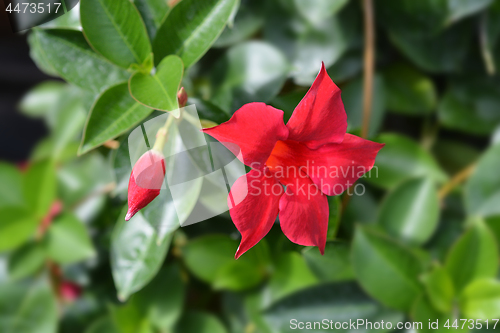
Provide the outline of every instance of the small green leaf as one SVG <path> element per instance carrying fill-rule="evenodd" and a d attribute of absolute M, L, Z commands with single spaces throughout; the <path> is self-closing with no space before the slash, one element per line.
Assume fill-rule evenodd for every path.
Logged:
<path fill-rule="evenodd" d="M 350 257 L 350 251 L 348 244 L 339 242 L 327 242 L 325 249 L 325 254 L 323 255 L 315 248 L 311 247 L 304 249 L 303 256 L 308 266 L 318 279 L 323 282 L 345 281 L 354 279 L 354 274 L 351 266 Z"/>
<path fill-rule="evenodd" d="M 42 30 L 34 28 L 32 33 L 33 43 L 39 45 L 40 51 L 46 60 L 62 78 L 84 89 L 97 93 L 101 92 L 110 86 L 127 79 L 130 75 L 126 71 L 110 63 L 102 58 L 91 49 L 84 37 L 82 32 L 74 30 L 52 29 Z"/>
<path fill-rule="evenodd" d="M 153 110 L 138 103 L 130 96 L 128 89 L 128 84 L 125 82 L 112 87 L 107 90 L 100 95 L 90 111 L 84 131 L 84 135 L 79 150 L 79 154 L 83 154 L 124 133 L 149 115 Z"/>
<path fill-rule="evenodd" d="M 405 180 L 414 177 L 426 176 L 434 180 L 439 183 L 443 182 L 448 178 L 440 168 L 432 156 L 415 142 L 409 138 L 398 134 L 392 134 L 386 133 L 379 136 L 375 141 L 387 144 L 384 148 L 378 153 L 374 168 L 366 176 L 368 181 L 383 188 L 393 188 Z"/>
<path fill-rule="evenodd" d="M 174 330 L 175 333 L 195 332 L 198 333 L 227 333 L 226 328 L 218 318 L 212 314 L 202 312 L 192 311 L 188 311 L 181 319 Z"/>
<path fill-rule="evenodd" d="M 0 220 L 0 252 L 13 249 L 17 247 L 32 237 L 39 223 L 38 219 L 33 216 L 31 212 L 22 207 L 14 207 L 10 206 L 8 207 L 0 208 L 0 216 L 2 217 Z"/>
<path fill-rule="evenodd" d="M 159 244 L 157 244 L 157 233 L 155 230 L 143 216 L 139 211 L 133 218 L 128 221 L 124 219 L 127 209 L 126 205 L 120 215 L 113 231 L 111 239 L 111 264 L 113 277 L 118 293 L 118 298 L 123 301 L 127 299 L 131 294 L 139 290 L 152 280 L 159 270 L 166 256 L 171 239 L 171 237 L 167 237 Z"/>
<path fill-rule="evenodd" d="M 436 186 L 431 180 L 423 178 L 418 178 L 405 182 L 400 185 L 392 192 L 388 196 L 382 204 L 378 218 L 378 223 L 392 236 L 398 239 L 404 240 L 417 245 L 425 243 L 433 234 L 438 224 L 439 216 L 439 201 Z"/>
<path fill-rule="evenodd" d="M 478 279 L 466 286 L 460 296 L 460 308 L 463 314 L 468 318 L 481 319 L 487 319 L 498 318 L 500 315 L 500 282 L 494 279 Z"/>
<path fill-rule="evenodd" d="M 221 33 L 225 26 L 230 16 L 238 2 L 237 0 L 206 0 L 202 1 L 190 0 L 184 0 L 173 8 L 158 30 L 153 45 L 153 51 L 155 55 L 155 63 L 158 64 L 166 55 L 173 54 L 180 56 L 186 68 L 197 62 L 207 51 Z"/>
<path fill-rule="evenodd" d="M 46 257 L 45 252 L 43 248 L 40 244 L 36 243 L 28 243 L 12 253 L 9 258 L 8 264 L 9 278 L 13 280 L 21 279 L 29 276 L 37 272 L 43 265 L 45 261 Z"/>
<path fill-rule="evenodd" d="M 475 171 L 466 184 L 465 189 L 465 206 L 469 215 L 486 216 L 500 215 L 500 176 L 499 172 L 500 164 L 500 144 L 496 144 L 488 149 L 481 157 Z"/>
<path fill-rule="evenodd" d="M 68 264 L 84 260 L 92 257 L 96 254 L 87 230 L 83 223 L 77 219 L 74 215 L 67 213 L 56 219 L 51 225 L 47 233 L 47 255 L 56 262 L 62 264 Z"/>
<path fill-rule="evenodd" d="M 417 257 L 406 248 L 379 233 L 363 227 L 358 227 L 355 234 L 352 247 L 352 263 L 355 274 L 362 287 L 373 297 L 389 307 L 406 311 L 410 309 L 411 306 L 421 291 L 418 276 L 422 270 L 422 266 Z"/>
<path fill-rule="evenodd" d="M 384 77 L 384 81 L 386 85 L 386 101 L 388 110 L 395 112 L 412 115 L 420 115 L 427 114 L 433 111 L 436 105 L 437 95 L 433 81 L 421 73 L 409 66 L 402 64 L 398 64 L 392 66 L 383 72 Z"/>
<path fill-rule="evenodd" d="M 61 92 L 66 84 L 59 81 L 46 81 L 39 84 L 29 91 L 22 99 L 19 105 L 19 107 L 24 114 L 31 116 L 38 117 L 47 115 L 55 105 L 59 98 Z"/>
<path fill-rule="evenodd" d="M 271 302 L 274 302 L 297 291 L 314 285 L 319 282 L 307 265 L 303 257 L 299 254 L 295 252 L 287 252 L 282 254 L 281 254 L 276 263 L 276 267 L 273 275 L 272 275 L 268 285 L 270 293 Z"/>
<path fill-rule="evenodd" d="M 176 56 L 169 56 L 164 58 L 157 68 L 156 75 L 145 74 L 137 72 L 130 78 L 129 83 L 130 95 L 140 103 L 150 108 L 165 111 L 176 111 L 174 115 L 177 118 L 180 114 L 177 95 L 183 74 L 183 67 L 182 60 Z"/>
<path fill-rule="evenodd" d="M 0 320 L 0 331 L 7 333 L 53 333 L 57 331 L 58 321 L 58 312 L 56 300 L 48 283 L 35 283 L 28 288 L 22 284 L 16 284 L 12 283 L 0 285 L 0 312 L 2 315 L 2 320 Z"/>
<path fill-rule="evenodd" d="M 21 206 L 25 205 L 25 200 L 23 197 L 23 181 L 21 173 L 14 165 L 3 162 L 0 162 L 0 184 L 3 184 L 0 188 L 0 208 L 8 206 Z"/>
<path fill-rule="evenodd" d="M 23 190 L 27 205 L 34 213 L 35 217 L 39 218 L 43 218 L 50 208 L 56 198 L 56 174 L 54 162 L 50 160 L 42 161 L 31 164 L 24 178 Z"/>
<path fill-rule="evenodd" d="M 121 67 L 127 68 L 132 64 L 142 64 L 151 52 L 151 47 L 145 26 L 138 11 L 132 2 L 128 0 L 88 0 L 81 3 L 80 10 L 82 28 L 85 35 L 90 44 L 93 48 L 107 59 Z"/>
<path fill-rule="evenodd" d="M 498 251 L 496 242 L 493 234 L 482 221 L 476 221 L 476 223 L 459 238 L 452 247 L 446 259 L 445 266 L 454 283 L 455 289 L 460 292 L 466 285 L 476 279 L 493 277 L 496 275 L 498 267 Z"/>
<path fill-rule="evenodd" d="M 446 313 L 451 311 L 455 294 L 453 286 L 453 282 L 446 269 L 438 265 L 432 268 L 432 271 L 422 276 L 422 280 L 424 284 L 428 299 L 435 308 L 441 312 Z"/>

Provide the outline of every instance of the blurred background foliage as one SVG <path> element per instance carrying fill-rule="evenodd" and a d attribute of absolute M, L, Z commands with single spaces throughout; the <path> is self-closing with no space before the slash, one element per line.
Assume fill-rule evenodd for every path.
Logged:
<path fill-rule="evenodd" d="M 144 101 L 140 91 L 128 90 L 125 83 L 134 72 L 146 74 L 153 67 L 176 87 L 178 75 L 159 71 L 161 61 L 168 55 L 177 54 L 183 62 L 182 84 L 203 118 L 220 124 L 245 103 L 261 100 L 285 111 L 286 121 L 313 81 L 323 60 L 333 81 L 341 88 L 351 134 L 359 134 L 362 125 L 364 28 L 362 3 L 355 0 L 187 0 L 165 2 L 161 0 L 105 1 L 83 0 L 81 5 L 61 17 L 29 32 L 30 55 L 42 72 L 55 77 L 32 88 L 19 103 L 19 110 L 27 116 L 42 119 L 50 133 L 37 144 L 27 161 L 18 165 L 0 162 L 0 332 L 54 332 L 119 333 L 154 332 L 210 333 L 291 332 L 290 320 L 306 321 L 363 319 L 388 322 L 421 321 L 426 332 L 428 320 L 440 319 L 440 330 L 447 320 L 500 318 L 500 284 L 498 276 L 500 220 L 500 0 L 374 0 L 375 14 L 376 58 L 369 138 L 386 144 L 376 159 L 377 172 L 359 182 L 365 187 L 364 195 L 330 197 L 329 235 L 324 257 L 315 249 L 292 244 L 281 232 L 278 221 L 266 238 L 235 262 L 234 256 L 240 238 L 227 213 L 180 229 L 167 192 L 128 222 L 124 221 L 127 185 L 131 170 L 127 136 L 138 124 L 161 113 Z M 200 192 L 195 190 L 186 197 L 192 210 Z M 121 33 L 135 42 L 127 46 L 118 38 Z M 199 200 L 209 207 L 212 202 L 206 197 Z"/>

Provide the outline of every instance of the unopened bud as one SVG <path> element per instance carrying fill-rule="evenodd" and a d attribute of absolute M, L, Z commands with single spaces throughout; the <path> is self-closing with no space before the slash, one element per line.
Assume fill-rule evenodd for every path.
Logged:
<path fill-rule="evenodd" d="M 134 166 L 129 180 L 128 195 L 128 210 L 125 219 L 127 221 L 131 219 L 137 212 L 146 206 L 159 195 L 165 176 L 165 160 L 163 155 L 159 152 L 155 150 L 150 150 L 141 156 Z"/>
<path fill-rule="evenodd" d="M 177 94 L 179 107 L 181 108 L 185 106 L 187 104 L 188 96 L 184 88 L 185 87 L 181 87 Z"/>

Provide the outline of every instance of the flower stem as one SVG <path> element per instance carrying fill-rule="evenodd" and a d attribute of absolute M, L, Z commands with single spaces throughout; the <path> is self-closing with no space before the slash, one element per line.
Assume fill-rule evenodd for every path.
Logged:
<path fill-rule="evenodd" d="M 173 116 L 169 114 L 166 121 L 164 126 L 159 129 L 156 135 L 156 140 L 154 145 L 152 149 L 153 150 L 160 152 L 162 152 L 163 149 L 167 138 L 168 130 L 174 119 L 174 117 Z"/>
<path fill-rule="evenodd" d="M 363 94 L 363 119 L 361 133 L 361 138 L 367 138 L 369 134 L 369 128 L 372 105 L 373 93 L 374 64 L 375 60 L 375 29 L 373 8 L 373 4 L 372 0 L 363 0 L 364 16 L 365 46 L 364 44 L 364 71 Z"/>
<path fill-rule="evenodd" d="M 439 199 L 442 200 L 457 186 L 468 178 L 474 171 L 476 167 L 476 163 L 473 163 L 453 176 L 453 178 L 448 182 L 439 190 L 438 195 Z"/>

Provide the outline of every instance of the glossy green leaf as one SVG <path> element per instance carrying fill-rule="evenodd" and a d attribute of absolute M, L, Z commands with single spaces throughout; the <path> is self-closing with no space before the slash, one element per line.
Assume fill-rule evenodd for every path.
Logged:
<path fill-rule="evenodd" d="M 360 77 L 349 82 L 346 86 L 342 87 L 342 99 L 344 103 L 344 107 L 348 118 L 348 131 L 353 131 L 360 130 L 362 126 L 363 104 L 363 79 Z M 373 92 L 373 99 L 370 122 L 369 135 L 371 137 L 377 135 L 385 117 L 386 105 L 385 81 L 382 76 L 376 75 L 374 79 Z"/>
<path fill-rule="evenodd" d="M 57 333 L 58 313 L 56 300 L 48 283 L 35 283 L 27 288 L 25 285 L 9 283 L 0 285 L 0 313 L 2 313 L 2 317 L 0 321 L 0 331 L 6 333 Z"/>
<path fill-rule="evenodd" d="M 436 105 L 437 95 L 433 81 L 421 73 L 409 66 L 402 64 L 397 64 L 392 66 L 383 72 L 386 91 L 386 102 L 388 110 L 400 113 L 412 115 L 418 115 L 427 114 L 433 111 Z"/>
<path fill-rule="evenodd" d="M 152 41 L 156 35 L 157 30 L 166 16 L 170 10 L 169 6 L 166 1 L 162 0 L 134 0 L 133 2 L 137 8 L 145 24 L 150 40 Z"/>
<path fill-rule="evenodd" d="M 485 224 L 481 221 L 475 221 L 475 224 L 458 239 L 450 250 L 446 259 L 445 266 L 454 283 L 455 289 L 460 291 L 469 283 L 476 279 L 493 277 L 496 275 L 498 267 L 498 251 L 496 241 L 493 234 Z"/>
<path fill-rule="evenodd" d="M 414 177 L 426 176 L 440 183 L 445 181 L 447 177 L 430 154 L 408 137 L 397 134 L 392 134 L 386 133 L 379 136 L 375 141 L 385 143 L 384 147 L 377 155 L 374 168 L 365 176 L 370 183 L 385 188 L 393 188 L 405 180 Z"/>
<path fill-rule="evenodd" d="M 158 30 L 153 45 L 153 51 L 155 55 L 155 63 L 158 64 L 166 55 L 173 54 L 180 56 L 186 68 L 197 62 L 207 51 L 221 33 L 225 26 L 230 16 L 238 2 L 237 0 L 207 0 L 202 2 L 194 0 L 183 0 L 173 8 Z"/>
<path fill-rule="evenodd" d="M 165 111 L 176 111 L 174 116 L 178 117 L 180 114 L 177 95 L 183 74 L 183 64 L 181 59 L 176 56 L 169 56 L 164 58 L 157 68 L 156 74 L 153 75 L 137 72 L 129 79 L 129 89 L 132 97 L 142 104 L 153 109 Z"/>
<path fill-rule="evenodd" d="M 212 102 L 226 111 L 234 112 L 243 105 L 250 102 L 267 102 L 279 92 L 284 83 L 290 68 L 286 59 L 280 51 L 271 45 L 263 42 L 252 41 L 237 45 L 229 49 L 226 55 L 213 67 L 212 74 L 214 84 L 218 87 Z"/>
<path fill-rule="evenodd" d="M 307 265 L 303 257 L 299 254 L 295 252 L 285 252 L 279 256 L 275 264 L 276 268 L 269 282 L 268 288 L 270 293 L 271 301 L 274 302 L 297 291 L 314 285 L 319 282 Z"/>
<path fill-rule="evenodd" d="M 128 68 L 132 64 L 142 64 L 151 53 L 151 48 L 146 28 L 136 7 L 130 0 L 88 0 L 82 2 L 80 8 L 81 22 L 84 34 L 92 47 L 99 53 L 112 62 L 124 68 Z"/>
<path fill-rule="evenodd" d="M 500 317 L 500 281 L 493 279 L 478 279 L 466 286 L 460 296 L 460 308 L 463 314 L 469 318 L 480 319 L 490 319 Z"/>
<path fill-rule="evenodd" d="M 192 311 L 188 311 L 181 319 L 177 325 L 174 331 L 176 333 L 192 332 L 203 333 L 227 333 L 226 328 L 218 318 L 212 314 L 202 312 Z"/>
<path fill-rule="evenodd" d="M 330 282 L 345 281 L 354 279 L 354 274 L 351 266 L 350 257 L 350 250 L 348 244 L 339 242 L 327 242 L 325 249 L 325 254 L 321 255 L 317 249 L 312 247 L 306 248 L 303 252 L 303 256 L 308 266 L 318 279 L 323 282 Z"/>
<path fill-rule="evenodd" d="M 171 265 L 161 269 L 152 281 L 144 288 L 132 296 L 131 302 L 144 311 L 150 323 L 159 330 L 171 330 L 182 314 L 182 309 L 186 292 L 184 284 L 182 280 L 180 268 L 176 265 Z"/>
<path fill-rule="evenodd" d="M 0 162 L 0 184 L 3 184 L 0 188 L 0 208 L 8 206 L 22 206 L 25 204 L 25 200 L 23 197 L 23 181 L 21 171 L 14 166 L 8 163 Z"/>
<path fill-rule="evenodd" d="M 451 23 L 463 18 L 477 13 L 483 10 L 492 4 L 495 0 L 448 0 L 448 22 L 446 23 Z"/>
<path fill-rule="evenodd" d="M 16 207 L 10 206 L 8 207 L 0 208 L 0 215 L 3 219 L 0 219 L 0 252 L 13 249 L 19 246 L 33 236 L 37 228 L 39 222 L 38 219 L 33 216 L 33 214 L 26 209 L 21 207 Z"/>
<path fill-rule="evenodd" d="M 352 250 L 352 264 L 354 272 L 361 286 L 373 297 L 382 303 L 392 308 L 403 310 L 409 310 L 411 306 L 421 291 L 421 287 L 418 280 L 418 276 L 422 270 L 421 264 L 416 256 L 406 248 L 376 231 L 373 231 L 367 228 L 358 227 L 353 241 Z"/>
<path fill-rule="evenodd" d="M 432 235 L 437 227 L 439 216 L 439 200 L 435 184 L 430 179 L 418 178 L 403 183 L 397 187 L 388 196 L 382 204 L 378 218 L 378 223 L 386 230 L 388 234 L 396 238 L 415 244 L 424 244 Z"/>
<path fill-rule="evenodd" d="M 132 302 L 127 302 L 126 304 L 121 306 L 117 306 L 112 304 L 108 305 L 109 310 L 111 319 L 113 323 L 117 330 L 121 333 L 134 333 L 138 332 L 143 333 L 152 333 L 152 328 L 147 318 L 145 317 L 142 309 Z"/>
<path fill-rule="evenodd" d="M 386 308 L 370 298 L 354 283 L 328 283 L 306 289 L 293 294 L 278 302 L 265 311 L 265 320 L 272 328 L 274 332 L 322 332 L 333 330 L 340 332 L 348 332 L 355 331 L 359 320 L 363 320 L 358 329 L 367 332 L 385 332 L 392 331 L 385 327 L 377 329 L 365 329 L 366 321 L 374 323 L 382 320 L 387 324 L 391 323 L 394 328 L 397 322 L 403 320 L 403 314 Z M 335 328 L 335 323 L 350 322 L 354 322 L 354 328 Z M 314 322 L 320 322 L 320 326 L 313 327 Z M 311 326 L 306 327 L 308 321 Z M 297 325 L 302 322 L 301 327 Z"/>
<path fill-rule="evenodd" d="M 110 63 L 102 58 L 90 48 L 82 33 L 74 30 L 52 29 L 44 30 L 34 29 L 32 33 L 35 43 L 40 46 L 40 51 L 46 60 L 57 72 L 60 76 L 69 82 L 94 93 L 98 93 L 104 90 L 108 87 L 119 82 L 127 79 L 129 75 L 126 71 Z"/>
<path fill-rule="evenodd" d="M 108 89 L 100 95 L 90 111 L 84 131 L 84 135 L 79 150 L 79 154 L 83 154 L 100 145 L 109 140 L 113 139 L 119 135 L 124 133 L 149 115 L 153 110 L 138 103 L 130 96 L 127 83 L 122 83 Z"/>
<path fill-rule="evenodd" d="M 500 86 L 497 82 L 489 80 L 476 80 L 465 78 L 464 79 L 451 82 L 442 99 L 438 109 L 438 116 L 443 125 L 451 129 L 479 135 L 489 135 L 500 123 L 500 116 L 497 111 L 500 106 Z"/>
<path fill-rule="evenodd" d="M 28 36 L 27 40 L 30 47 L 30 56 L 33 61 L 40 70 L 44 73 L 50 76 L 57 77 L 59 76 L 58 71 L 52 66 L 47 57 L 46 53 L 42 47 L 40 43 L 36 33 L 32 31 Z"/>
<path fill-rule="evenodd" d="M 465 204 L 467 211 L 470 215 L 487 216 L 500 215 L 500 176 L 498 172 L 500 164 L 500 144 L 496 144 L 487 150 L 480 159 L 474 172 L 466 184 L 465 189 Z"/>
<path fill-rule="evenodd" d="M 314 0 L 310 1 L 306 0 L 294 0 L 294 3 L 297 8 L 297 11 L 305 17 L 310 23 L 314 24 L 318 24 L 326 19 L 331 17 L 344 7 L 348 2 L 350 0 Z"/>
<path fill-rule="evenodd" d="M 446 269 L 436 264 L 430 272 L 422 276 L 422 281 L 425 287 L 427 297 L 434 308 L 435 308 L 441 312 L 446 313 L 451 311 L 455 294 L 453 282 Z"/>
<path fill-rule="evenodd" d="M 56 219 L 50 226 L 47 233 L 47 255 L 56 262 L 62 264 L 67 264 L 76 262 L 91 258 L 96 254 L 86 227 L 74 215 L 67 213 Z"/>
<path fill-rule="evenodd" d="M 157 244 L 157 232 L 148 222 L 143 216 L 141 212 L 137 213 L 133 218 L 128 221 L 124 219 L 127 209 L 126 205 L 120 215 L 113 231 L 111 239 L 111 264 L 113 276 L 120 300 L 125 300 L 133 293 L 139 290 L 152 280 L 159 270 L 166 256 L 170 242 L 171 237 L 167 237 L 159 244 Z"/>
<path fill-rule="evenodd" d="M 36 86 L 32 89 L 24 96 L 20 102 L 19 107 L 23 113 L 28 115 L 37 117 L 45 115 L 50 112 L 59 98 L 61 92 L 64 86 L 64 83 L 57 81 L 45 81 Z"/>
<path fill-rule="evenodd" d="M 27 243 L 27 244 L 13 252 L 9 257 L 8 265 L 9 277 L 11 280 L 15 280 L 24 278 L 29 276 L 37 272 L 43 265 L 45 261 L 46 257 L 44 249 L 40 244 L 36 243 Z"/>
<path fill-rule="evenodd" d="M 55 166 L 53 161 L 48 160 L 34 163 L 30 165 L 25 176 L 24 177 L 23 190 L 27 205 L 37 218 L 42 218 L 48 212 L 56 197 L 56 173 Z"/>

